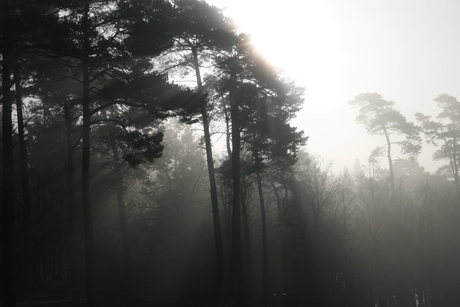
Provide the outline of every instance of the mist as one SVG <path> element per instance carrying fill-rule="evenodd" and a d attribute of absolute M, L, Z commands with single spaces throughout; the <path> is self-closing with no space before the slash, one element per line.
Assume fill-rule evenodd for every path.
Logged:
<path fill-rule="evenodd" d="M 192 306 L 337 307 L 458 306 L 460 302 L 460 275 L 458 234 L 460 214 L 459 144 L 460 122 L 458 41 L 456 35 L 458 5 L 447 1 L 436 3 L 364 3 L 352 0 L 347 6 L 335 0 L 300 4 L 289 0 L 284 4 L 187 0 L 163 1 L 3 1 L 0 17 L 1 114 L 1 294 L 2 306 Z"/>

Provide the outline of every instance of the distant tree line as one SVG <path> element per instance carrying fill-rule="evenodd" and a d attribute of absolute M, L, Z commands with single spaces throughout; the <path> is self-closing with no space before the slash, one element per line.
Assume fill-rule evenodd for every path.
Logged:
<path fill-rule="evenodd" d="M 379 306 L 456 306 L 460 301 L 456 285 L 460 267 L 452 260 L 458 256 L 459 247 L 454 235 L 459 214 L 458 150 L 459 142 L 457 136 L 459 132 L 460 104 L 455 97 L 445 94 L 440 95 L 434 99 L 440 109 L 440 113 L 435 118 L 419 113 L 414 114 L 418 123 L 410 122 L 398 111 L 394 107 L 395 103 L 384 99 L 378 93 L 363 93 L 356 96 L 349 104 L 359 107 L 358 121 L 364 125 L 368 133 L 384 136 L 385 145 L 374 150 L 369 157 L 369 167 L 367 177 L 363 170 L 354 173 L 359 173 L 358 186 L 354 190 L 355 203 L 361 212 L 359 222 L 366 234 L 354 237 L 364 239 L 369 245 L 362 252 L 367 253 L 369 258 L 349 266 L 359 266 L 366 271 L 366 284 L 372 286 L 358 295 L 361 299 L 370 300 L 369 306 L 377 302 Z M 422 148 L 422 135 L 426 137 L 426 142 L 440 148 L 433 154 L 433 160 L 443 160 L 448 162 L 433 174 L 426 172 L 418 163 L 416 159 Z M 388 159 L 388 169 L 381 169 L 378 165 L 378 158 L 383 155 Z M 396 149 L 400 152 L 401 156 L 395 156 Z"/>
<path fill-rule="evenodd" d="M 82 298 L 88 306 L 377 306 L 458 306 L 459 246 L 455 236 L 458 218 L 458 103 L 455 98 L 444 94 L 436 99 L 442 110 L 436 120 L 418 113 L 419 126 L 409 122 L 378 94 L 360 94 L 351 102 L 361 110 L 358 119 L 370 133 L 385 136 L 385 145 L 372 152 L 369 169 L 357 164 L 354 170 L 336 174 L 319 159 L 299 150 L 308 138 L 289 123 L 303 105 L 303 91 L 256 52 L 249 39 L 220 10 L 200 0 L 152 1 L 37 0 L 29 1 L 0 0 L 0 29 L 2 125 L 1 160 L 1 278 L 3 306 L 16 306 L 16 302 Z M 421 131 L 432 144 L 442 144 L 435 158 L 446 159 L 449 164 L 436 175 L 425 172 L 414 159 L 421 149 Z M 378 168 L 376 161 L 381 154 L 387 154 L 389 170 Z M 410 158 L 398 159 L 392 151 L 396 147 Z M 216 150 L 216 142 L 223 143 L 224 153 Z"/>

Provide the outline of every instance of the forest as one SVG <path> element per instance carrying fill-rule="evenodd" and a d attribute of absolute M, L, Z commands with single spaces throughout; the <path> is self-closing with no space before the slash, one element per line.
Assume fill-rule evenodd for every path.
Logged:
<path fill-rule="evenodd" d="M 393 102 L 374 92 L 359 93 L 347 103 L 356 110 L 356 120 L 368 133 L 381 139 L 383 145 L 374 149 L 365 164 L 357 161 L 353 169 L 335 170 L 332 163 L 308 152 L 308 136 L 319 135 L 320 131 L 300 131 L 290 123 L 305 104 L 303 89 L 263 58 L 251 42 L 250 35 L 241 31 L 221 10 L 200 0 L 0 0 L 1 130 L 1 212 L 1 306 L 133 306 L 396 307 L 455 307 L 460 305 L 460 243 L 456 235 L 460 218 L 460 104 L 455 97 L 443 93 L 434 99 L 440 113 L 433 115 L 415 114 L 416 122 L 409 122 Z M 436 173 L 427 172 L 416 160 L 426 142 L 438 148 L 432 158 L 446 163 Z"/>

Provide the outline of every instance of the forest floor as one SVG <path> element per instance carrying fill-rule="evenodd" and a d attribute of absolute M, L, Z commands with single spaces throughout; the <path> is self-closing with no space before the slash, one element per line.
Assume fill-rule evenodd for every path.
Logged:
<path fill-rule="evenodd" d="M 85 300 L 65 299 L 58 299 L 54 300 L 50 299 L 48 300 L 44 300 L 21 302 L 17 302 L 16 307 L 31 307 L 35 306 L 40 307 L 88 307 Z M 100 302 L 93 305 L 92 307 L 104 307 L 109 306 L 118 307 L 122 307 L 126 306 L 121 303 L 118 304 L 113 302 L 103 302 L 105 303 Z M 3 306 L 0 302 L 0 307 Z"/>
<path fill-rule="evenodd" d="M 160 307 L 226 307 L 233 306 L 216 300 L 199 299 L 183 300 L 175 300 L 155 299 L 139 301 L 125 302 L 118 302 L 111 300 L 100 300 L 92 304 L 87 304 L 85 299 L 54 299 L 50 298 L 48 299 L 32 300 L 28 301 L 20 300 L 17 303 L 17 307 L 30 307 L 34 306 L 39 307 L 128 307 L 149 307 L 153 306 Z M 0 302 L 0 307 L 4 306 Z"/>
<path fill-rule="evenodd" d="M 27 307 L 31 306 L 44 307 L 135 307 L 149 307 L 153 306 L 158 307 L 229 307 L 228 301 L 225 303 L 216 298 L 203 297 L 199 296 L 187 297 L 162 297 L 157 294 L 150 293 L 142 295 L 137 293 L 136 298 L 128 301 L 121 291 L 107 291 L 99 297 L 95 303 L 91 305 L 87 305 L 84 293 L 84 287 L 78 283 L 56 282 L 50 283 L 42 283 L 29 287 L 29 291 L 24 290 L 26 287 L 18 287 L 17 300 L 17 307 Z M 2 306 L 0 297 L 0 307 Z"/>

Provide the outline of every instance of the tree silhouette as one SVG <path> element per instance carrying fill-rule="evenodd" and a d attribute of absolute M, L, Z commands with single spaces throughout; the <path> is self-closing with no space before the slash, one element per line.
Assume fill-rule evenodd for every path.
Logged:
<path fill-rule="evenodd" d="M 249 109 L 253 109 L 247 119 L 243 119 L 242 137 L 243 145 L 250 157 L 249 173 L 255 173 L 260 206 L 262 233 L 262 242 L 263 276 L 262 275 L 264 305 L 268 306 L 268 253 L 266 208 L 263 189 L 262 178 L 262 174 L 268 169 L 286 169 L 295 164 L 297 151 L 300 146 L 305 144 L 307 138 L 303 137 L 303 131 L 298 132 L 295 127 L 291 127 L 289 122 L 298 110 L 303 102 L 301 89 L 291 84 L 287 87 L 291 91 L 278 93 L 267 88 L 260 91 L 257 99 L 252 104 L 245 106 Z"/>
<path fill-rule="evenodd" d="M 244 275 L 242 271 L 243 265 L 241 231 L 241 155 L 244 143 L 253 144 L 252 158 L 261 172 L 261 162 L 270 156 L 273 161 L 289 160 L 288 156 L 294 157 L 298 146 L 302 141 L 301 133 L 296 132 L 287 122 L 297 110 L 302 100 L 298 97 L 298 92 L 288 93 L 288 89 L 294 89 L 282 80 L 275 69 L 251 47 L 248 36 L 240 35 L 240 42 L 217 58 L 220 78 L 217 84 L 217 90 L 223 99 L 227 98 L 231 125 L 231 137 L 232 197 L 232 272 L 233 294 L 236 301 L 244 302 L 246 298 Z M 260 145 L 260 150 L 256 148 Z"/>
<path fill-rule="evenodd" d="M 59 26 L 56 30 L 57 35 L 52 40 L 53 52 L 51 56 L 69 69 L 71 73 L 69 77 L 80 83 L 80 89 L 73 94 L 80 98 L 82 131 L 82 201 L 85 231 L 86 273 L 87 300 L 90 302 L 95 300 L 95 269 L 92 216 L 90 200 L 90 172 L 91 126 L 94 122 L 92 118 L 106 108 L 115 104 L 128 104 L 147 108 L 146 101 L 150 102 L 151 113 L 157 108 L 170 109 L 183 107 L 186 101 L 181 98 L 175 99 L 181 92 L 180 88 L 166 85 L 166 80 L 163 76 L 153 75 L 144 75 L 134 78 L 128 74 L 137 68 L 130 64 L 130 58 L 134 58 L 157 55 L 171 44 L 171 34 L 165 30 L 168 22 L 166 15 L 172 6 L 164 1 L 157 1 L 150 4 L 143 1 L 119 2 L 86 0 L 62 2 L 56 5 L 60 20 Z M 145 40 L 146 33 L 157 35 L 155 40 Z M 170 100 L 171 105 L 165 105 Z M 150 67 L 146 66 L 144 71 Z"/>
<path fill-rule="evenodd" d="M 374 93 L 361 93 L 348 103 L 359 109 L 359 114 L 356 118 L 356 122 L 362 123 L 368 133 L 374 135 L 380 135 L 385 137 L 385 145 L 375 148 L 368 159 L 372 161 L 386 152 L 390 174 L 390 181 L 392 190 L 394 190 L 395 184 L 393 165 L 394 159 L 392 156 L 392 146 L 396 145 L 400 147 L 400 152 L 405 155 L 414 156 L 418 155 L 421 149 L 419 133 L 417 127 L 412 123 L 407 121 L 403 115 L 393 107 L 395 103 L 391 101 L 384 100 L 380 94 Z M 396 140 L 391 135 L 400 135 L 404 136 L 404 140 Z"/>
<path fill-rule="evenodd" d="M 172 59 L 169 59 L 167 65 L 184 67 L 190 69 L 195 72 L 197 88 L 199 92 L 204 94 L 206 91 L 203 84 L 201 69 L 202 65 L 209 65 L 212 61 L 212 57 L 221 50 L 228 47 L 232 44 L 234 39 L 233 28 L 230 23 L 217 8 L 210 5 L 203 1 L 195 0 L 178 0 L 174 2 L 175 8 L 171 28 L 175 35 L 175 42 L 174 47 L 167 53 L 172 53 Z M 217 264 L 218 290 L 222 298 L 224 294 L 224 258 L 221 225 L 219 215 L 218 199 L 213 157 L 211 141 L 209 111 L 210 106 L 206 98 L 201 108 L 201 120 L 203 125 L 210 189 L 213 217 Z"/>
<path fill-rule="evenodd" d="M 2 258 L 3 278 L 3 302 L 5 306 L 15 306 L 15 294 L 14 251 L 15 247 L 14 238 L 15 231 L 14 200 L 14 181 L 13 126 L 12 118 L 13 92 L 14 85 L 16 85 L 16 101 L 20 104 L 21 96 L 19 76 L 20 72 L 19 67 L 21 59 L 32 53 L 46 49 L 47 41 L 47 30 L 50 25 L 56 26 L 56 18 L 53 14 L 47 1 L 40 2 L 36 1 L 15 1 L 3 0 L 0 4 L 1 9 L 0 18 L 0 46 L 2 74 L 2 125 L 3 183 L 2 208 L 3 218 L 2 233 L 4 254 Z M 30 244 L 29 230 L 26 224 L 29 223 L 30 203 L 26 203 L 25 208 L 24 232 L 26 245 Z M 21 142 L 22 152 L 23 152 L 21 160 L 24 162 L 25 156 L 23 142 Z M 25 195 L 28 187 L 24 187 Z M 20 167 L 24 170 L 24 163 Z M 12 78 L 13 74 L 17 78 Z M 31 278 L 27 275 L 26 279 Z M 23 184 L 25 179 L 23 175 Z"/>
<path fill-rule="evenodd" d="M 460 114 L 460 104 L 455 97 L 446 94 L 442 94 L 435 98 L 434 100 L 442 111 L 438 115 L 436 120 L 431 120 L 430 116 L 423 115 L 422 113 L 416 113 L 416 119 L 420 122 L 423 132 L 427 138 L 428 143 L 438 146 L 438 142 L 442 143 L 440 149 L 432 156 L 436 160 L 443 160 L 447 159 L 449 163 L 440 169 L 441 172 L 450 173 L 454 180 L 457 190 L 459 190 L 459 158 Z"/>

